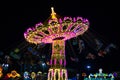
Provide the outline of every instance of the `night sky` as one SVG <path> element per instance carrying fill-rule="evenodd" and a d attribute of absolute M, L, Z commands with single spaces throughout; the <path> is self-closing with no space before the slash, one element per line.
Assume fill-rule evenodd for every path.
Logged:
<path fill-rule="evenodd" d="M 86 4 L 82 2 L 74 1 L 76 2 L 68 1 L 57 1 L 51 2 L 47 1 L 49 2 L 42 2 L 35 5 L 29 4 L 24 7 L 23 8 L 22 4 L 18 6 L 17 4 L 13 5 L 11 4 L 7 6 L 9 7 L 3 8 L 1 10 L 1 14 L 2 12 L 0 19 L 2 21 L 1 24 L 0 34 L 1 38 L 0 43 L 0 49 L 1 51 L 5 51 L 11 49 L 11 47 L 16 47 L 20 42 L 24 41 L 24 37 L 23 34 L 26 30 L 27 28 L 31 27 L 40 22 L 43 22 L 50 16 L 51 10 L 50 8 L 53 6 L 56 13 L 61 16 L 68 16 L 75 17 L 80 16 L 89 20 L 90 24 L 90 28 L 99 34 L 98 37 L 100 36 L 100 37 L 108 43 L 113 43 L 119 46 L 119 40 L 120 42 L 119 35 L 119 31 L 118 26 L 119 28 L 119 23 L 117 23 L 117 17 L 118 11 L 116 7 L 110 6 L 112 5 L 107 3 L 103 4 Z M 118 68 L 118 66 L 120 71 L 120 66 L 119 62 L 120 60 L 120 56 L 119 49 L 118 51 L 114 53 L 106 59 L 106 61 L 101 64 L 105 64 L 104 63 L 112 64 L 113 68 Z M 108 67 L 110 66 L 105 65 Z"/>

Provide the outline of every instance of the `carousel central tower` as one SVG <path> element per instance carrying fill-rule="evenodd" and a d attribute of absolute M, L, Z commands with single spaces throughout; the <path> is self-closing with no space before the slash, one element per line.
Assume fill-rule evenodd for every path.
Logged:
<path fill-rule="evenodd" d="M 40 23 L 36 24 L 34 28 L 28 28 L 26 32 L 24 34 L 25 39 L 29 42 L 32 43 L 37 44 L 44 43 L 48 44 L 46 43 L 51 43 L 52 45 L 52 53 L 50 62 L 50 66 L 51 66 L 48 73 L 48 80 L 68 80 L 68 78 L 66 66 L 65 48 L 65 41 L 78 36 L 84 34 L 85 30 L 86 32 L 89 26 L 89 21 L 86 19 L 81 18 L 83 17 L 70 18 L 72 17 L 64 17 L 63 19 L 61 18 L 57 18 L 57 14 L 55 12 L 53 6 L 51 9 L 51 17 L 48 21 L 47 24 L 44 24 Z"/>

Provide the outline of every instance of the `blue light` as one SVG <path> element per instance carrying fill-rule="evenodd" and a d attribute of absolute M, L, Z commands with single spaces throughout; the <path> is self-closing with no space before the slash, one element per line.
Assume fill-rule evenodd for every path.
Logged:
<path fill-rule="evenodd" d="M 88 69 L 90 69 L 92 67 L 88 65 L 87 68 Z"/>
<path fill-rule="evenodd" d="M 45 63 L 42 63 L 42 66 L 45 66 Z"/>

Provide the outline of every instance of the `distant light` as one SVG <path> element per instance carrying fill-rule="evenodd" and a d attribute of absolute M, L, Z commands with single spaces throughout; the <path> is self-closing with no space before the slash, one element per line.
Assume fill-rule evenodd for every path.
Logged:
<path fill-rule="evenodd" d="M 5 67 L 9 67 L 9 64 L 6 64 Z"/>
<path fill-rule="evenodd" d="M 3 62 L 2 67 L 9 67 L 9 64 L 4 64 Z"/>
<path fill-rule="evenodd" d="M 2 67 L 5 65 L 3 62 Z"/>
<path fill-rule="evenodd" d="M 87 68 L 88 69 L 90 69 L 92 67 L 88 65 Z"/>
<path fill-rule="evenodd" d="M 45 63 L 42 63 L 42 66 L 45 66 Z"/>
<path fill-rule="evenodd" d="M 18 53 L 20 51 L 17 47 L 14 51 L 16 53 Z"/>
<path fill-rule="evenodd" d="M 117 72 L 114 72 L 113 75 L 115 77 L 117 77 L 118 73 L 117 75 Z"/>
<path fill-rule="evenodd" d="M 103 69 L 101 67 L 99 70 L 99 73 L 102 73 Z"/>
<path fill-rule="evenodd" d="M 29 78 L 29 74 L 26 70 L 24 73 L 24 77 L 25 79 Z"/>

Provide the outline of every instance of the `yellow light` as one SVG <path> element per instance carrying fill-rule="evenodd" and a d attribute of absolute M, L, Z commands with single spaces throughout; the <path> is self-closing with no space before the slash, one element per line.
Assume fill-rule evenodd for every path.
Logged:
<path fill-rule="evenodd" d="M 36 76 L 36 73 L 34 72 L 31 73 L 31 77 L 33 80 Z"/>
<path fill-rule="evenodd" d="M 60 80 L 60 69 L 55 69 L 54 80 L 56 80 L 56 73 L 58 77 L 58 80 Z M 58 74 L 57 74 L 58 73 Z"/>
<path fill-rule="evenodd" d="M 56 14 L 53 7 L 51 7 L 51 11 L 52 11 L 51 15 L 52 19 L 56 19 Z"/>
<path fill-rule="evenodd" d="M 12 72 L 11 70 L 11 76 L 12 78 L 19 77 L 20 77 L 20 73 L 19 75 L 14 69 Z"/>
<path fill-rule="evenodd" d="M 1 71 L 0 74 L 0 79 L 2 77 L 3 73 Z"/>
<path fill-rule="evenodd" d="M 0 78 L 1 78 L 3 74 L 2 71 L 3 69 L 1 65 L 0 68 Z"/>

